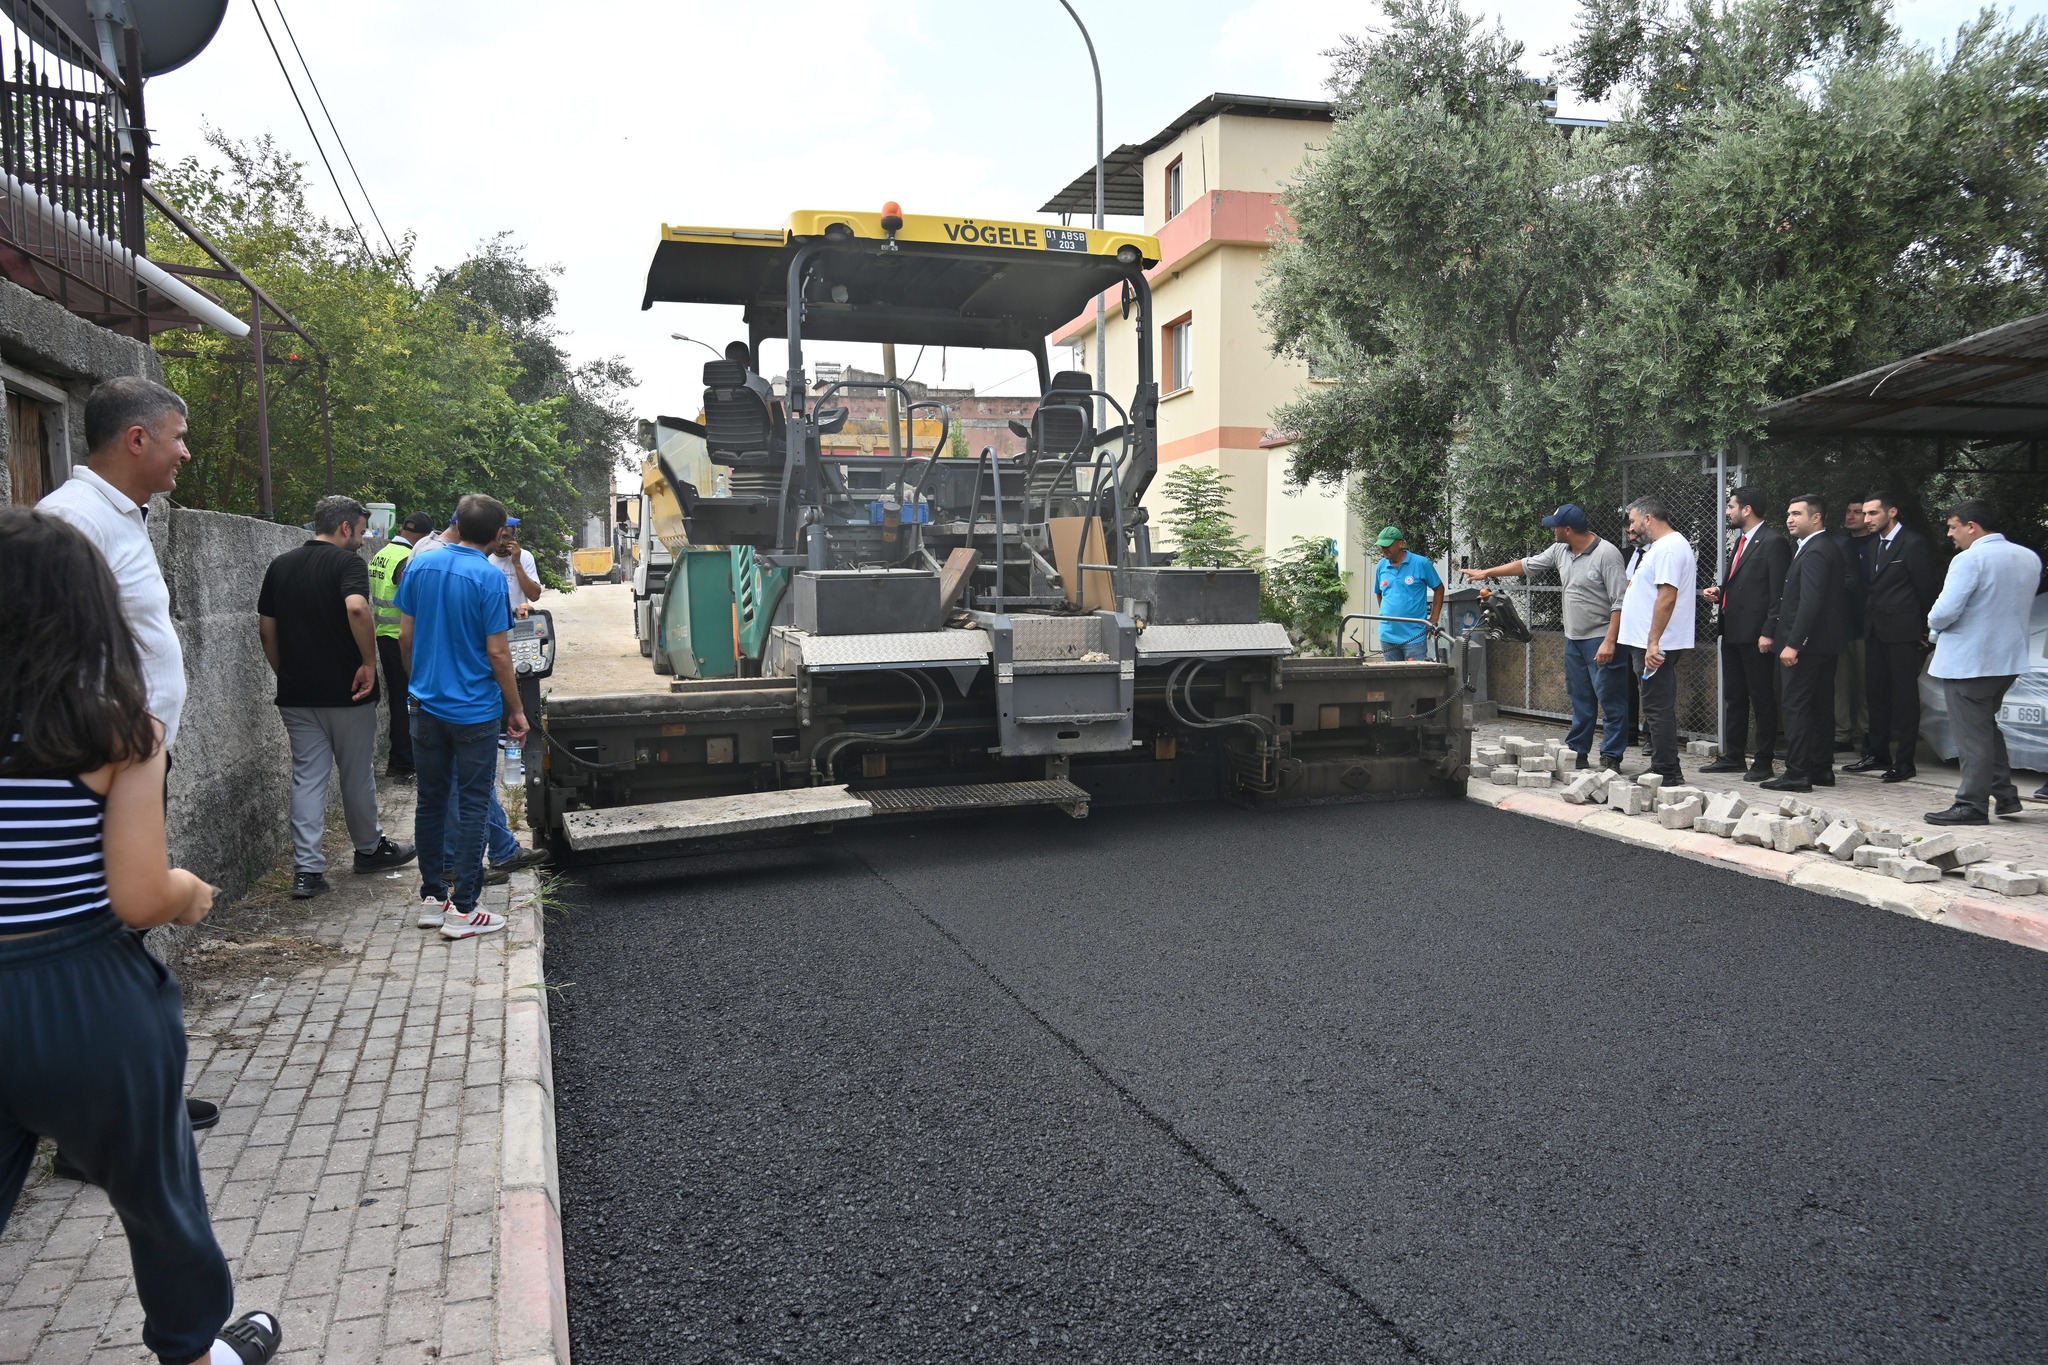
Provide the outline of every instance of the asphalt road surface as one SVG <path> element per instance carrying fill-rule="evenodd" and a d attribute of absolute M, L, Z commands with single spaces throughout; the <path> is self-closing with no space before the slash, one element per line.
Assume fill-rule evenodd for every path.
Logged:
<path fill-rule="evenodd" d="M 1294 1362 L 2041 1361 L 2048 1348 L 2048 956 L 1463 803 L 1411 802 L 1254 813 L 1214 806 L 1100 812 L 1080 823 L 1051 812 L 847 831 L 781 852 L 587 871 L 548 930 L 560 1157 L 574 1352 L 593 1361 L 1279 1361 Z"/>

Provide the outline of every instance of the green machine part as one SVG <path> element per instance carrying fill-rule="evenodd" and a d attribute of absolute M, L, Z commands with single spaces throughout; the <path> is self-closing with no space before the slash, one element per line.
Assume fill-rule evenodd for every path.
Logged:
<path fill-rule="evenodd" d="M 663 600 L 659 643 L 678 676 L 693 678 L 735 677 L 739 672 L 735 644 L 735 604 L 732 553 L 722 549 L 685 549 L 671 564 Z"/>
<path fill-rule="evenodd" d="M 730 584 L 737 592 L 733 616 L 738 628 L 738 654 L 756 664 L 760 661 L 779 604 L 791 581 L 791 569 L 762 565 L 751 546 L 735 546 L 728 551 L 730 558 Z"/>

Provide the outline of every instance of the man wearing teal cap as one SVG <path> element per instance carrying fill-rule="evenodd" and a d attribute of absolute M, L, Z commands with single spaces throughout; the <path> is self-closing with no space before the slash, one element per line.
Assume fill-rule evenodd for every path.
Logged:
<path fill-rule="evenodd" d="M 1426 616 L 1431 628 L 1439 622 L 1445 587 L 1432 562 L 1408 552 L 1401 528 L 1389 525 L 1379 533 L 1376 543 L 1383 553 L 1375 571 L 1374 584 L 1381 616 L 1412 619 L 1379 621 L 1379 635 L 1383 658 L 1389 662 L 1431 660 L 1428 632 L 1419 621 Z"/>

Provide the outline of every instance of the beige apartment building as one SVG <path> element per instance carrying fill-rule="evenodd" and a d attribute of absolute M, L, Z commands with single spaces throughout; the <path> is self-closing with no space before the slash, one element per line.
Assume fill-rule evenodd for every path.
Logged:
<path fill-rule="evenodd" d="M 1161 260 L 1148 274 L 1154 294 L 1154 358 L 1160 384 L 1159 433 L 1160 475 L 1145 499 L 1157 526 L 1165 503 L 1160 484 L 1182 460 L 1218 467 L 1229 479 L 1238 530 L 1254 545 L 1277 552 L 1299 535 L 1335 539 L 1342 567 L 1350 576 L 1350 611 L 1364 611 L 1373 543 L 1348 510 L 1344 489 L 1317 484 L 1298 490 L 1286 480 L 1289 453 L 1285 435 L 1272 430 L 1272 414 L 1312 381 L 1306 364 L 1274 356 L 1256 307 L 1266 256 L 1274 237 L 1290 228 L 1279 193 L 1309 150 L 1323 146 L 1334 123 L 1331 105 L 1321 102 L 1215 94 L 1197 104 L 1143 144 L 1126 144 L 1105 158 L 1105 210 L 1110 216 L 1142 216 L 1145 231 L 1160 239 Z M 1126 392 L 1136 375 L 1135 316 L 1123 319 L 1114 296 L 1107 298 L 1107 384 L 1110 392 Z M 1092 306 L 1053 336 L 1059 367 L 1095 371 L 1095 312 Z M 1087 221 L 1095 203 L 1092 166 L 1040 210 Z"/>

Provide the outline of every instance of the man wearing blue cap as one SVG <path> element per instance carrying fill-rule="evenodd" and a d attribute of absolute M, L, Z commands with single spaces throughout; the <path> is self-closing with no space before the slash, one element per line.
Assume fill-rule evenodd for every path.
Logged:
<path fill-rule="evenodd" d="M 1439 621 L 1445 589 L 1433 563 L 1408 551 L 1402 529 L 1389 525 L 1379 533 L 1376 543 L 1382 553 L 1374 574 L 1374 585 L 1382 616 L 1405 619 L 1379 621 L 1379 637 L 1384 661 L 1430 661 L 1431 655 L 1427 628 L 1420 623 L 1425 617 L 1432 628 Z"/>
<path fill-rule="evenodd" d="M 1565 744 L 1577 754 L 1577 767 L 1587 768 L 1596 719 L 1604 714 L 1601 765 L 1619 772 L 1627 741 L 1628 665 L 1617 645 L 1627 581 L 1620 549 L 1591 532 L 1585 512 L 1577 505 L 1565 503 L 1541 521 L 1552 532 L 1555 542 L 1541 553 L 1488 569 L 1467 569 L 1464 576 L 1473 581 L 1524 576 L 1534 567 L 1557 574 L 1562 587 L 1566 681 L 1573 714 Z"/>

